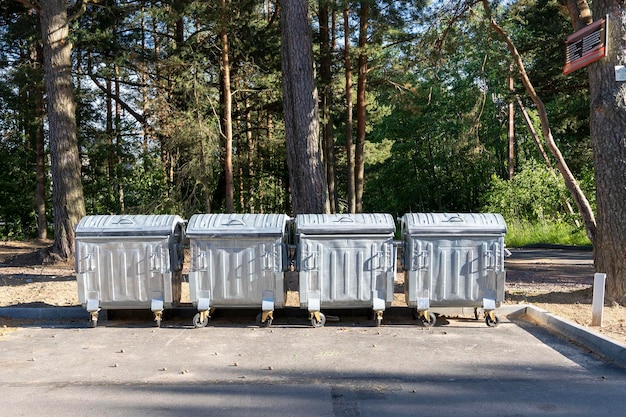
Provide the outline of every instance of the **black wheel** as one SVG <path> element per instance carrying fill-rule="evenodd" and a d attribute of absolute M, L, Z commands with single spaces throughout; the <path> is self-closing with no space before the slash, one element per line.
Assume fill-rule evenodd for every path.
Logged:
<path fill-rule="evenodd" d="M 91 327 L 93 328 L 97 327 L 97 319 L 93 318 L 95 319 L 91 319 Z"/>
<path fill-rule="evenodd" d="M 434 313 L 429 313 L 428 317 L 428 321 L 424 315 L 423 314 L 420 318 L 421 325 L 424 327 L 431 327 L 435 326 L 437 319 Z"/>
<path fill-rule="evenodd" d="M 273 320 L 272 318 L 268 316 L 265 321 L 262 321 L 262 319 L 263 313 L 259 313 L 256 317 L 256 324 L 260 327 L 271 327 Z"/>
<path fill-rule="evenodd" d="M 496 327 L 499 325 L 500 321 L 500 320 L 499 316 L 494 315 L 493 318 L 494 316 L 493 320 L 490 316 L 491 315 L 486 315 L 485 320 L 486 325 L 489 327 Z"/>
<path fill-rule="evenodd" d="M 193 323 L 194 327 L 198 328 L 202 328 L 207 326 L 209 321 L 209 319 L 208 315 L 205 316 L 203 320 L 201 320 L 201 315 L 202 314 L 198 313 L 194 316 L 193 321 Z"/>
<path fill-rule="evenodd" d="M 160 319 L 156 319 L 155 322 L 156 323 L 156 327 L 159 328 L 161 327 L 161 322 L 163 321 L 159 318 Z"/>
<path fill-rule="evenodd" d="M 324 314 L 323 313 L 319 313 L 320 320 L 318 321 L 314 315 L 311 319 L 311 323 L 313 327 L 318 328 L 322 327 L 324 326 L 326 322 L 326 318 Z"/>
<path fill-rule="evenodd" d="M 376 317 L 375 322 L 376 327 L 380 327 L 382 323 L 382 317 Z"/>

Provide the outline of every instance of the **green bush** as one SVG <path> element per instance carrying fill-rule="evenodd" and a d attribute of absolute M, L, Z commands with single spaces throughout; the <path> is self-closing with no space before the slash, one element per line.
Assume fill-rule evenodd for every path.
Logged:
<path fill-rule="evenodd" d="M 504 180 L 493 176 L 490 189 L 486 196 L 485 211 L 498 213 L 502 214 L 507 223 L 508 232 L 506 238 L 507 246 L 516 247 L 534 244 L 590 245 L 578 213 L 570 214 L 566 204 L 571 198 L 560 175 L 555 176 L 544 166 L 535 161 L 530 160 L 523 165 L 522 170 L 515 175 L 512 180 Z M 588 195 L 592 187 L 586 187 Z"/>
<path fill-rule="evenodd" d="M 531 224 L 567 220 L 568 216 L 566 202 L 569 196 L 561 175 L 554 176 L 546 167 L 530 159 L 511 180 L 504 180 L 496 176 L 492 177 L 490 189 L 486 196 L 485 211 L 501 213 L 507 222 L 516 220 L 522 222 L 527 222 Z"/>
<path fill-rule="evenodd" d="M 573 226 L 567 223 L 558 221 L 549 223 L 530 223 L 513 220 L 507 222 L 507 233 L 505 237 L 505 242 L 508 247 L 520 247 L 537 244 L 552 244 L 582 246 L 587 246 L 591 245 L 584 228 Z"/>

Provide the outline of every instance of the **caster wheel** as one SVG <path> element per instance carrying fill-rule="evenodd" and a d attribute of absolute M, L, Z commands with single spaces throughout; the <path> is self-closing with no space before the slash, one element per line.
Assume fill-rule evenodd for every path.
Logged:
<path fill-rule="evenodd" d="M 158 328 L 162 327 L 161 326 L 162 320 L 160 319 L 156 319 L 155 321 L 157 329 Z"/>
<path fill-rule="evenodd" d="M 314 317 L 311 318 L 311 322 L 312 326 L 316 328 L 320 328 L 324 326 L 326 322 L 326 318 L 324 314 L 322 313 L 319 314 L 320 319 L 319 321 Z"/>
<path fill-rule="evenodd" d="M 209 321 L 209 317 L 207 316 L 205 316 L 204 320 L 201 320 L 201 315 L 202 314 L 198 313 L 194 316 L 193 321 L 193 323 L 194 327 L 198 328 L 202 328 L 207 326 Z"/>
<path fill-rule="evenodd" d="M 256 324 L 260 327 L 271 327 L 273 320 L 271 317 L 268 317 L 263 323 L 262 318 L 263 313 L 259 313 L 256 317 Z"/>
<path fill-rule="evenodd" d="M 97 319 L 92 319 L 91 322 L 91 327 L 93 328 L 97 327 Z"/>
<path fill-rule="evenodd" d="M 426 320 L 426 316 L 422 316 L 419 318 L 422 326 L 425 327 L 431 327 L 435 326 L 437 319 L 434 313 L 429 313 L 429 320 Z"/>
<path fill-rule="evenodd" d="M 382 323 L 382 319 L 381 317 L 377 317 L 375 320 L 375 326 L 377 327 L 381 327 Z"/>
<path fill-rule="evenodd" d="M 485 322 L 488 327 L 496 327 L 498 326 L 500 322 L 500 318 L 498 316 L 494 316 L 494 319 L 491 319 L 491 318 L 488 314 L 485 318 Z"/>

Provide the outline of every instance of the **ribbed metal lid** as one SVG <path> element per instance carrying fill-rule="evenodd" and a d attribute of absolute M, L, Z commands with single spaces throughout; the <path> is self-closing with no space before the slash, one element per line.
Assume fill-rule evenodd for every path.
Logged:
<path fill-rule="evenodd" d="M 498 234 L 502 234 L 506 233 L 506 225 L 504 219 L 500 214 L 492 213 L 408 213 L 403 216 L 401 220 L 403 233 L 418 234 L 434 234 L 438 233 L 455 234 L 474 234 L 479 233 Z"/>
<path fill-rule="evenodd" d="M 184 220 L 177 215 L 90 215 L 82 218 L 76 227 L 75 233 L 77 237 L 84 236 L 108 236 L 153 235 L 166 236 L 174 233 L 176 227 L 180 224 L 184 224 Z"/>
<path fill-rule="evenodd" d="M 289 219 L 288 215 L 280 214 L 195 214 L 190 219 L 187 228 L 187 235 L 191 237 L 205 235 L 234 235 L 238 236 L 266 234 L 277 235 L 282 235 L 285 233 L 286 223 Z"/>
<path fill-rule="evenodd" d="M 317 234 L 335 234 L 339 233 L 348 234 L 393 234 L 395 231 L 395 223 L 391 214 L 375 213 L 362 213 L 358 214 L 301 214 L 296 216 L 295 225 L 296 233 Z"/>

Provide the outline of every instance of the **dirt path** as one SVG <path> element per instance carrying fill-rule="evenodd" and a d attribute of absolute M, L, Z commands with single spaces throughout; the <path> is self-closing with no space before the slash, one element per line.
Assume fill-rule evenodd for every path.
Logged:
<path fill-rule="evenodd" d="M 590 252 L 572 252 L 544 251 L 540 253 L 551 255 L 543 259 L 537 252 L 526 250 L 514 251 L 513 256 L 506 261 L 507 280 L 506 303 L 511 304 L 531 303 L 539 307 L 584 326 L 590 326 L 593 276 L 593 268 Z M 45 264 L 39 251 L 50 246 L 50 241 L 16 242 L 0 242 L 0 306 L 40 307 L 47 306 L 78 306 L 77 288 L 73 264 Z M 626 308 L 619 306 L 605 306 L 603 326 L 597 330 L 621 343 L 626 345 Z M 183 283 L 183 302 L 189 302 L 187 284 Z M 402 294 L 396 294 L 397 298 L 393 305 L 399 305 L 404 302 Z M 288 296 L 288 301 L 294 298 Z"/>
<path fill-rule="evenodd" d="M 594 271 L 591 252 L 579 251 L 563 251 L 517 250 L 506 263 L 507 278 L 506 287 L 506 304 L 531 304 L 586 327 L 591 326 L 592 310 L 592 291 Z M 603 312 L 603 326 L 592 328 L 621 343 L 626 345 L 626 308 L 618 305 L 605 305 Z M 552 254 L 546 259 L 538 256 L 539 252 Z"/>

